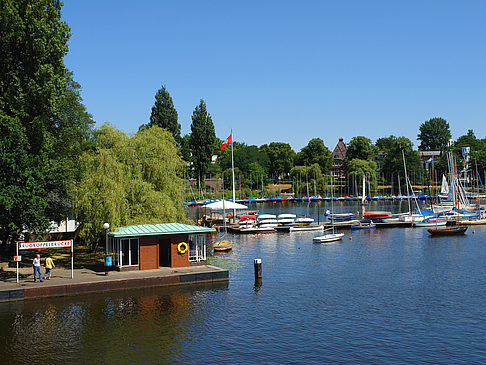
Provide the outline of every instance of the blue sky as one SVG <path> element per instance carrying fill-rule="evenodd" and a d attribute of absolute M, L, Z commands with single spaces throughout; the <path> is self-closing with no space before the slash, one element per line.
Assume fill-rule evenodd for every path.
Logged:
<path fill-rule="evenodd" d="M 434 117 L 443 117 L 449 122 L 454 139 L 473 129 L 478 138 L 486 138 L 486 48 L 483 43 L 486 33 L 486 1 L 480 1 L 228 1 L 66 1 L 63 10 L 63 18 L 71 28 L 70 50 L 64 61 L 83 88 L 84 104 L 99 124 L 108 121 L 125 132 L 135 132 L 141 124 L 148 122 L 156 91 L 165 84 L 178 112 L 183 134 L 190 132 L 191 116 L 200 99 L 205 100 L 219 138 L 225 139 L 233 128 L 235 140 L 257 145 L 272 142 L 288 142 L 297 152 L 313 138 L 320 137 L 331 150 L 342 136 L 347 143 L 353 136 L 364 135 L 374 140 L 391 135 L 409 137 L 416 146 L 420 123 Z"/>

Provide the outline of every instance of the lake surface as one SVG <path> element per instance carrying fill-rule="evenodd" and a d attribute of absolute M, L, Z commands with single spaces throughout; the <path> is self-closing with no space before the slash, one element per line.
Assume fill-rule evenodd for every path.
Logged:
<path fill-rule="evenodd" d="M 233 236 L 233 252 L 213 259 L 216 264 L 227 266 L 230 271 L 230 283 L 221 285 L 142 290 L 24 302 L 0 305 L 0 351 L 3 363 L 49 362 L 118 363 L 219 363 L 236 364 L 261 363 L 357 363 L 398 364 L 402 363 L 469 364 L 486 362 L 486 227 L 469 227 L 466 236 L 430 237 L 425 229 L 395 228 L 353 232 L 347 231 L 343 242 L 325 245 L 311 243 L 316 232 L 284 233 L 261 235 Z M 268 204 L 255 206 L 263 212 L 295 212 L 317 217 L 317 204 Z M 407 209 L 406 203 L 374 203 L 367 209 L 399 211 Z M 259 288 L 254 285 L 253 261 L 256 257 L 262 259 L 263 283 Z M 360 208 L 355 204 L 337 203 L 334 212 L 355 212 Z M 325 212 L 326 205 L 321 202 L 320 211 Z"/>

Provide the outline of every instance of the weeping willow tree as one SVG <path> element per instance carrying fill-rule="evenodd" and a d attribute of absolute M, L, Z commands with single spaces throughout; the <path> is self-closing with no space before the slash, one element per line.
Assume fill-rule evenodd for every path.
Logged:
<path fill-rule="evenodd" d="M 320 165 L 316 163 L 309 166 L 296 166 L 291 169 L 290 174 L 292 181 L 294 189 L 294 193 L 299 196 L 302 195 L 314 195 L 314 193 L 323 193 L 325 190 L 325 182 Z"/>
<path fill-rule="evenodd" d="M 181 177 L 184 165 L 179 155 L 175 140 L 171 133 L 157 126 L 153 126 L 129 136 L 105 123 L 95 133 L 96 148 L 92 151 L 84 153 L 81 157 L 81 179 L 76 189 L 76 211 L 78 219 L 83 224 L 80 236 L 90 248 L 94 249 L 102 239 L 102 224 L 107 221 L 112 228 L 135 224 L 150 224 L 168 222 L 189 222 L 183 207 L 183 181 Z"/>
<path fill-rule="evenodd" d="M 361 192 L 362 185 L 361 178 L 365 175 L 367 187 L 366 188 L 367 194 L 371 194 L 368 188 L 372 191 L 376 189 L 376 173 L 377 165 L 375 161 L 357 159 L 353 159 L 348 162 L 348 176 L 351 181 L 355 181 L 360 187 Z"/>

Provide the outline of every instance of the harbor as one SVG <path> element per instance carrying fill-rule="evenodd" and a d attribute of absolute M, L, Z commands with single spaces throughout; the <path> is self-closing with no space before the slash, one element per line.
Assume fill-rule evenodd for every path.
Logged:
<path fill-rule="evenodd" d="M 135 361 L 142 347 L 144 362 L 166 362 L 197 363 L 205 351 L 205 361 L 222 364 L 230 357 L 234 363 L 244 363 L 257 356 L 263 363 L 284 363 L 290 359 L 298 363 L 370 362 L 379 357 L 383 363 L 405 362 L 456 363 L 482 363 L 484 351 L 482 339 L 486 334 L 483 318 L 486 312 L 482 304 L 486 299 L 486 276 L 484 242 L 486 238 L 486 225 L 468 229 L 464 236 L 430 237 L 426 229 L 409 227 L 355 231 L 342 228 L 343 240 L 330 244 L 314 244 L 313 239 L 319 232 L 284 232 L 273 234 L 227 235 L 233 244 L 230 252 L 213 255 L 209 249 L 210 263 L 228 269 L 230 281 L 220 283 L 147 288 L 0 303 L 3 338 L 12 338 L 16 341 L 3 341 L 0 346 L 5 362 L 24 362 L 40 351 L 55 362 L 68 358 L 89 363 L 95 362 L 114 363 L 129 358 Z M 316 209 L 301 203 L 283 207 L 272 204 L 258 204 L 259 210 L 267 214 L 279 214 L 282 210 L 317 217 Z M 398 211 L 405 208 L 406 204 L 386 204 L 367 207 L 376 210 Z M 261 259 L 262 279 L 258 284 L 254 278 L 254 259 Z M 356 210 L 356 205 L 343 204 L 334 206 L 336 211 Z M 49 333 L 52 341 L 36 335 Z M 275 342 L 267 339 L 276 339 L 280 350 L 275 352 Z M 218 344 L 207 351 L 208 342 Z M 28 283 L 38 288 L 44 283 Z M 125 276 L 134 272 L 120 272 Z"/>

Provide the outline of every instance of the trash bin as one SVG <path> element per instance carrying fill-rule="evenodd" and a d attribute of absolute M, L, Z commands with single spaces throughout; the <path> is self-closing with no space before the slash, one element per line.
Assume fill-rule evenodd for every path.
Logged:
<path fill-rule="evenodd" d="M 112 266 L 112 256 L 106 256 L 105 261 L 106 266 Z"/>

